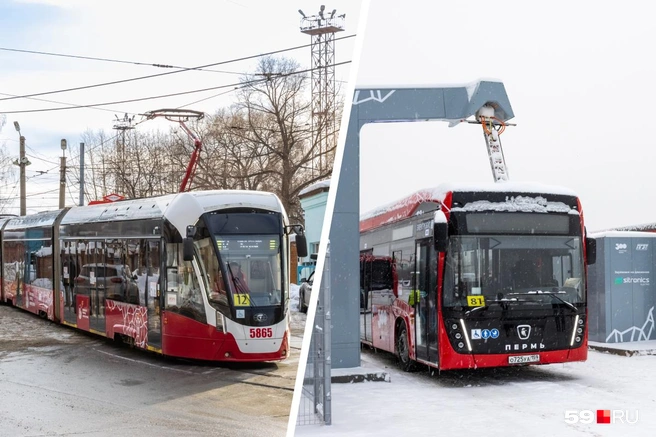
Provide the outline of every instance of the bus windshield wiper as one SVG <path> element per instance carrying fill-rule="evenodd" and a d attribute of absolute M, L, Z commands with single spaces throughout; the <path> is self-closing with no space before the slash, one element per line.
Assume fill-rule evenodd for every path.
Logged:
<path fill-rule="evenodd" d="M 536 291 L 532 291 L 523 293 L 508 293 L 514 295 L 537 296 L 544 295 L 548 295 L 558 300 L 569 308 L 575 312 L 578 312 L 578 308 L 570 302 L 563 299 L 555 293 L 550 291 L 534 290 Z"/>
<path fill-rule="evenodd" d="M 469 310 L 464 313 L 464 316 L 468 316 L 477 312 L 481 312 L 485 311 L 489 309 L 489 305 L 485 305 L 483 306 L 478 306 Z"/>
<path fill-rule="evenodd" d="M 487 311 L 490 307 L 489 303 L 490 304 L 495 304 L 501 306 L 504 310 L 508 309 L 508 302 L 519 302 L 516 298 L 507 299 L 509 298 L 501 298 L 501 299 L 485 301 L 489 304 L 487 304 L 482 306 L 478 306 L 471 309 L 465 312 L 464 315 L 467 316 L 479 312 Z"/>

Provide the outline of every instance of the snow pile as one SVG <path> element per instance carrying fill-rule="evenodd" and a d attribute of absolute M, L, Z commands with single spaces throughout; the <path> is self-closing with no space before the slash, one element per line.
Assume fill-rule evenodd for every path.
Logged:
<path fill-rule="evenodd" d="M 299 311 L 299 294 L 300 286 L 294 283 L 290 284 L 290 309 L 293 311 Z"/>
<path fill-rule="evenodd" d="M 52 254 L 52 247 L 50 246 L 46 247 L 42 246 L 39 250 L 35 252 L 35 255 L 38 257 L 44 257 L 51 256 Z"/>
<path fill-rule="evenodd" d="M 351 436 L 364 437 L 431 436 L 435 435 L 452 436 L 548 437 L 557 436 L 573 437 L 612 436 L 652 437 L 656 428 L 656 417 L 653 413 L 656 400 L 656 375 L 654 369 L 654 356 L 634 356 L 629 358 L 611 354 L 590 351 L 588 361 L 553 365 L 443 372 L 432 375 L 426 370 L 415 373 L 406 373 L 397 369 L 393 355 L 364 351 L 362 355 L 363 365 L 383 369 L 391 376 L 391 382 L 370 382 L 351 384 L 332 384 L 332 426 L 307 425 L 296 427 L 295 436 Z M 597 410 L 610 410 L 627 415 L 634 421 L 638 416 L 638 422 L 633 424 L 617 422 L 602 425 L 596 422 Z M 581 410 L 592 411 L 592 423 L 567 424 L 566 412 L 577 417 Z"/>

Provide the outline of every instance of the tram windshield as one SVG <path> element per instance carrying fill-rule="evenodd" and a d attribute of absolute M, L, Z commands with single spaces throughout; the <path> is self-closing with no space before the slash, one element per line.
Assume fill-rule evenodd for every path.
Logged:
<path fill-rule="evenodd" d="M 235 307 L 268 306 L 280 305 L 283 299 L 282 292 L 280 235 L 262 235 L 242 235 L 216 236 L 216 243 L 219 251 L 223 269 L 217 273 L 219 277 L 215 278 L 215 291 L 220 294 L 227 292 L 232 298 Z M 225 287 L 222 291 L 221 286 Z"/>
<path fill-rule="evenodd" d="M 285 300 L 283 282 L 283 271 L 282 267 L 285 254 L 282 247 L 282 238 L 281 215 L 276 213 L 230 211 L 211 214 L 207 219 L 209 233 L 208 238 L 197 241 L 208 280 L 208 297 L 211 305 L 225 312 L 231 304 L 238 313 L 249 308 L 262 307 L 282 306 Z"/>

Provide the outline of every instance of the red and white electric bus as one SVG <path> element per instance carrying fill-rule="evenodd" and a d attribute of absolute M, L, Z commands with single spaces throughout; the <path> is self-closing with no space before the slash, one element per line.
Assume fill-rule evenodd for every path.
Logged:
<path fill-rule="evenodd" d="M 566 189 L 539 185 L 500 182 L 495 184 L 472 186 L 445 185 L 435 189 L 423 190 L 399 201 L 362 216 L 360 221 L 361 307 L 361 343 L 397 354 L 402 368 L 410 371 L 418 362 L 443 370 L 506 366 L 520 364 L 543 364 L 587 360 L 586 258 L 589 265 L 594 262 L 596 248 L 594 239 L 587 238 L 580 201 L 575 194 Z"/>
<path fill-rule="evenodd" d="M 69 326 L 113 339 L 121 339 L 135 346 L 169 356 L 206 360 L 237 361 L 264 361 L 285 359 L 289 353 L 289 234 L 303 229 L 299 226 L 290 226 L 282 204 L 274 194 L 250 191 L 217 191 L 188 192 L 156 197 L 69 208 L 26 216 L 0 219 L 2 275 L 1 301 Z M 306 252 L 304 235 L 297 235 L 296 241 L 301 253 Z"/>

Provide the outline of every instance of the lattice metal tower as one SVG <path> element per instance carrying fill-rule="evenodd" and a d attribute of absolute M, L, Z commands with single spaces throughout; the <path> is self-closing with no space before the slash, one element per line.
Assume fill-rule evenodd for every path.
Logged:
<path fill-rule="evenodd" d="M 125 195 L 125 188 L 123 182 L 123 177 L 121 173 L 121 168 L 125 169 L 128 166 L 122 165 L 118 165 L 118 163 L 125 163 L 126 159 L 125 146 L 125 141 L 126 131 L 133 129 L 132 123 L 134 119 L 134 116 L 130 117 L 129 118 L 127 112 L 122 119 L 115 115 L 116 120 L 113 129 L 117 130 L 118 132 L 116 139 L 116 149 L 117 165 L 115 177 L 115 193 L 122 195 Z M 110 194 L 108 193 L 103 193 L 103 195 Z"/>
<path fill-rule="evenodd" d="M 336 124 L 335 115 L 335 97 L 336 93 L 335 78 L 335 56 L 334 41 L 335 33 L 344 30 L 345 14 L 337 16 L 334 8 L 330 14 L 324 13 L 326 5 L 321 5 L 318 15 L 306 16 L 300 8 L 298 12 L 302 15 L 300 26 L 301 32 L 311 36 L 311 48 L 312 66 L 311 78 L 312 110 L 312 128 L 313 142 L 318 151 L 318 155 L 313 165 L 320 175 L 328 167 L 328 163 L 332 161 L 334 154 Z M 332 147 L 333 153 L 329 152 Z"/>

